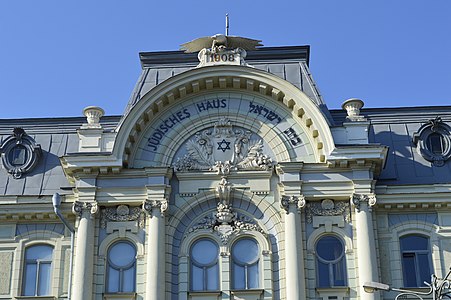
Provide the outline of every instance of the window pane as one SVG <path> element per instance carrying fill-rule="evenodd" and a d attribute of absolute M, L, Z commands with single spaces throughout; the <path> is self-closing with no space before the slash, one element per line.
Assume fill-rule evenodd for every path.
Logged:
<path fill-rule="evenodd" d="M 199 265 L 210 265 L 215 263 L 218 257 L 218 252 L 219 250 L 217 245 L 213 241 L 205 239 L 204 239 L 197 241 L 193 246 L 191 250 L 191 256 L 194 261 Z"/>
<path fill-rule="evenodd" d="M 328 264 L 323 263 L 318 261 L 318 285 L 321 287 L 328 287 L 330 286 L 329 273 L 329 268 Z"/>
<path fill-rule="evenodd" d="M 413 287 L 417 286 L 416 274 L 415 267 L 415 255 L 411 253 L 405 253 L 403 256 L 403 267 L 404 283 L 406 287 Z"/>
<path fill-rule="evenodd" d="M 42 296 L 43 295 L 49 295 L 50 293 L 51 272 L 51 264 L 49 263 L 41 263 L 39 266 L 39 274 L 38 291 L 38 295 Z"/>
<path fill-rule="evenodd" d="M 254 240 L 250 239 L 240 239 L 239 241 L 234 244 L 232 251 L 233 259 L 240 263 L 241 264 L 251 264 L 258 260 L 259 256 L 259 249 L 258 245 Z"/>
<path fill-rule="evenodd" d="M 242 267 L 236 264 L 233 264 L 233 288 L 236 289 L 245 289 L 245 276 L 244 267 Z"/>
<path fill-rule="evenodd" d="M 27 152 L 25 147 L 21 145 L 17 145 L 10 151 L 9 156 L 9 160 L 13 166 L 20 166 L 25 164 L 27 160 Z"/>
<path fill-rule="evenodd" d="M 333 261 L 339 258 L 343 253 L 343 247 L 341 242 L 336 238 L 332 236 L 328 236 L 321 238 L 318 242 L 316 248 L 318 256 L 327 261 Z"/>
<path fill-rule="evenodd" d="M 430 282 L 431 280 L 431 271 L 429 263 L 429 255 L 427 254 L 418 254 L 419 271 L 420 281 L 418 284 L 420 286 L 425 286 L 424 282 Z"/>
<path fill-rule="evenodd" d="M 204 288 L 203 281 L 204 283 L 203 269 L 192 265 L 191 272 L 191 286 L 193 291 L 199 291 L 204 290 Z"/>
<path fill-rule="evenodd" d="M 256 263 L 255 265 L 248 267 L 248 288 L 250 289 L 259 287 L 259 283 L 258 281 L 259 277 L 259 273 L 258 266 Z"/>
<path fill-rule="evenodd" d="M 134 292 L 135 290 L 135 276 L 136 272 L 135 271 L 135 267 L 133 267 L 129 269 L 124 271 L 123 274 L 123 285 L 122 292 Z"/>
<path fill-rule="evenodd" d="M 401 250 L 405 251 L 420 250 L 427 250 L 429 249 L 428 244 L 429 243 L 428 238 L 422 236 L 412 235 L 410 236 L 406 236 L 401 238 L 400 240 L 401 246 Z"/>
<path fill-rule="evenodd" d="M 112 293 L 120 291 L 119 290 L 119 271 L 116 270 L 110 267 L 108 269 L 107 290 L 108 292 L 112 292 Z"/>
<path fill-rule="evenodd" d="M 38 246 L 34 246 L 27 248 L 25 256 L 26 260 L 45 260 L 49 261 L 52 259 L 52 255 L 53 249 L 51 246 L 43 245 L 36 245 Z"/>
<path fill-rule="evenodd" d="M 25 278 L 24 289 L 22 294 L 25 296 L 34 296 L 35 294 L 36 283 L 37 265 L 33 263 L 32 264 L 28 263 L 27 264 L 25 270 Z"/>
<path fill-rule="evenodd" d="M 334 286 L 345 286 L 345 273 L 344 260 L 342 259 L 337 263 L 333 265 L 334 284 Z"/>
<path fill-rule="evenodd" d="M 219 277 L 218 279 L 219 273 L 218 266 L 217 264 L 207 269 L 207 290 L 219 290 Z"/>
<path fill-rule="evenodd" d="M 444 151 L 444 147 L 445 141 L 444 143 L 444 138 L 441 134 L 437 133 L 433 133 L 429 135 L 427 139 L 427 145 L 430 151 L 434 154 L 438 155 L 442 155 Z"/>
<path fill-rule="evenodd" d="M 126 267 L 133 263 L 135 259 L 136 255 L 136 251 L 135 247 L 131 244 L 127 242 L 119 242 L 115 244 L 109 249 L 109 251 L 108 256 L 111 263 L 116 267 Z"/>

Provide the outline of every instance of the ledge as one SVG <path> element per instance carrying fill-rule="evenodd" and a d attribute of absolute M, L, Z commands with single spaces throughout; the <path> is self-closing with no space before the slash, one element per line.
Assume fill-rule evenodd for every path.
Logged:
<path fill-rule="evenodd" d="M 16 296 L 15 299 L 27 300 L 30 299 L 47 300 L 54 300 L 58 298 L 54 296 Z"/>
<path fill-rule="evenodd" d="M 232 295 L 259 295 L 263 294 L 264 290 L 265 289 L 249 289 L 245 290 L 235 290 L 231 291 Z"/>
<path fill-rule="evenodd" d="M 195 292 L 191 291 L 193 292 L 188 292 L 189 299 L 196 300 L 204 300 L 215 299 L 219 299 L 222 293 L 221 291 L 199 291 Z"/>
<path fill-rule="evenodd" d="M 136 299 L 136 293 L 132 292 L 134 293 L 104 293 L 103 295 L 103 299 L 107 300 L 111 299 L 122 300 L 132 300 Z"/>

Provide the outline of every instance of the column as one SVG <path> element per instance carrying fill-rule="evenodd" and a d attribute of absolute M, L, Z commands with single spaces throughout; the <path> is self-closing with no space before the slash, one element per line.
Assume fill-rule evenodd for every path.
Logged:
<path fill-rule="evenodd" d="M 165 255 L 165 232 L 164 213 L 168 207 L 168 201 L 164 199 L 162 200 L 146 200 L 143 205 L 144 209 L 148 213 L 147 226 L 147 236 L 148 240 L 147 251 L 146 294 L 145 300 L 158 300 L 165 299 L 165 264 L 166 260 Z"/>
<path fill-rule="evenodd" d="M 79 218 L 78 227 L 76 231 L 76 239 L 75 252 L 74 269 L 72 285 L 72 300 L 88 300 L 92 299 L 93 272 L 94 240 L 94 216 L 98 209 L 97 202 L 84 202 L 76 201 L 73 206 L 73 211 Z"/>
<path fill-rule="evenodd" d="M 303 196 L 295 197 L 297 196 L 282 196 L 281 207 L 286 211 L 285 220 L 285 245 L 286 283 L 286 299 L 293 300 L 302 300 L 306 299 L 305 286 L 304 263 L 303 245 L 302 243 L 301 232 L 302 228 L 299 211 L 305 206 L 305 200 Z"/>
<path fill-rule="evenodd" d="M 356 224 L 357 246 L 356 244 L 358 259 L 359 296 L 359 299 L 366 300 L 370 300 L 379 299 L 379 293 L 366 293 L 363 288 L 363 284 L 366 282 L 378 282 L 378 268 L 376 258 L 376 252 L 374 231 L 372 217 L 371 208 L 376 202 L 376 198 L 374 194 L 353 194 L 352 199 L 352 204 L 354 205 L 356 213 Z"/>

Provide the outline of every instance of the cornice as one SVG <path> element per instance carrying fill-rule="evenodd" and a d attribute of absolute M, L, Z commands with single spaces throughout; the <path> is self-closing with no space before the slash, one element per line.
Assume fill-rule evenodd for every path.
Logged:
<path fill-rule="evenodd" d="M 247 51 L 246 62 L 258 63 L 267 62 L 273 63 L 279 61 L 295 60 L 296 61 L 304 61 L 309 64 L 310 46 L 306 45 L 304 46 L 267 47 L 263 47 L 253 51 Z M 198 53 L 185 53 L 182 51 L 162 51 L 160 52 L 143 52 L 139 53 L 142 68 L 147 68 L 167 66 L 190 66 L 195 67 L 198 63 Z"/>
<path fill-rule="evenodd" d="M 388 152 L 388 147 L 383 145 L 373 144 L 369 144 L 367 145 L 359 145 L 339 146 L 334 149 L 331 154 L 327 157 L 327 161 L 329 168 L 337 168 L 335 167 L 344 168 L 350 167 L 353 168 L 364 168 L 369 166 L 373 169 L 376 174 L 379 174 L 385 164 Z"/>

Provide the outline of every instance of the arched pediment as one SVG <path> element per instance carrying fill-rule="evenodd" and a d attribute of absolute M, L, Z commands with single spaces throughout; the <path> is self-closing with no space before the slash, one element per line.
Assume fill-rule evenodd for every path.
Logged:
<path fill-rule="evenodd" d="M 300 161 L 311 162 L 324 162 L 326 157 L 334 148 L 332 136 L 327 122 L 320 110 L 306 95 L 290 83 L 272 74 L 249 67 L 237 66 L 215 66 L 194 69 L 170 78 L 150 91 L 140 99 L 119 126 L 113 153 L 117 158 L 122 157 L 125 164 L 130 167 L 167 166 L 173 164 L 177 157 L 186 154 L 186 144 L 196 139 L 196 133 L 215 130 L 215 125 L 222 120 L 228 120 L 235 136 L 240 132 L 250 132 L 253 144 L 261 140 L 265 154 L 278 162 Z M 215 144 L 218 148 L 222 151 L 221 146 Z"/>

